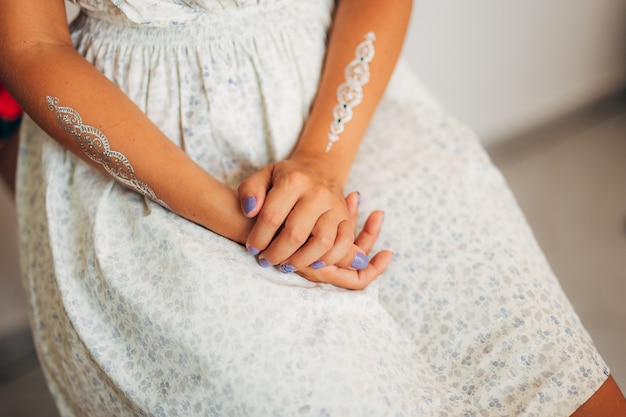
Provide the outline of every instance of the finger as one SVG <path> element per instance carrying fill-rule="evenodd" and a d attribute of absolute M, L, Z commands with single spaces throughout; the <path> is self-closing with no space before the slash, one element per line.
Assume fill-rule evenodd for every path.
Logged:
<path fill-rule="evenodd" d="M 265 250 L 270 244 L 279 230 L 285 223 L 290 213 L 296 204 L 299 197 L 300 193 L 296 191 L 289 192 L 285 187 L 272 187 L 265 198 L 263 208 L 258 215 L 257 219 L 248 237 L 246 244 L 250 253 L 256 255 Z M 273 255 L 271 259 L 264 258 L 272 264 L 281 261 L 286 258 L 277 259 Z M 267 261 L 264 265 L 266 267 Z"/>
<path fill-rule="evenodd" d="M 263 206 L 267 193 L 271 186 L 272 179 L 270 166 L 266 166 L 252 175 L 240 184 L 238 188 L 238 194 L 242 211 L 246 217 L 252 218 L 257 215 Z"/>
<path fill-rule="evenodd" d="M 311 265 L 316 269 L 333 264 L 339 259 L 351 248 L 354 237 L 350 220 L 345 220 L 337 225 L 338 220 L 329 213 L 320 217 L 315 225 L 307 242 L 289 259 L 289 263 L 298 269 Z"/>
<path fill-rule="evenodd" d="M 357 272 L 358 277 L 357 279 L 346 283 L 349 287 L 344 287 L 358 290 L 364 288 L 381 275 L 387 269 L 393 258 L 393 253 L 387 250 L 383 250 L 375 255 L 370 261 L 368 267 Z"/>
<path fill-rule="evenodd" d="M 352 246 L 345 256 L 340 259 L 333 264 L 337 266 L 345 269 L 360 270 L 364 269 L 369 265 L 370 260 L 363 250 L 353 243 Z"/>
<path fill-rule="evenodd" d="M 314 282 L 322 282 L 331 284 L 340 287 L 355 290 L 360 290 L 364 288 L 381 275 L 388 267 L 393 257 L 393 253 L 387 250 L 383 250 L 374 256 L 366 268 L 360 271 L 333 266 L 317 270 L 310 268 L 297 272 L 302 276 Z"/>
<path fill-rule="evenodd" d="M 283 272 L 293 272 L 297 267 L 307 265 L 300 262 L 294 264 L 289 258 L 298 251 L 305 245 L 315 229 L 319 214 L 317 211 L 318 207 L 308 204 L 300 204 L 298 203 L 288 215 L 283 228 L 279 232 L 260 255 L 261 259 L 266 259 L 273 265 L 285 263 L 289 264 L 284 267 Z M 326 238 L 332 242 L 335 240 L 336 226 L 325 228 Z"/>
<path fill-rule="evenodd" d="M 385 214 L 383 211 L 374 211 L 369 216 L 363 228 L 356 238 L 355 244 L 363 250 L 368 255 L 377 240 L 383 225 Z"/>
<path fill-rule="evenodd" d="M 351 251 L 346 254 L 343 258 L 336 262 L 336 265 L 348 269 L 352 269 L 361 270 L 366 269 L 368 265 L 371 261 L 366 256 L 370 252 L 376 241 L 381 230 L 384 219 L 384 212 L 380 211 L 374 211 L 368 218 L 362 230 L 358 235 L 354 243 Z"/>
<path fill-rule="evenodd" d="M 346 234 L 343 238 L 346 239 L 341 246 L 337 244 L 325 255 L 317 261 L 314 261 L 311 265 L 314 269 L 318 269 L 327 265 L 335 265 L 347 269 L 353 269 L 360 270 L 367 267 L 369 260 L 366 255 L 370 252 L 376 241 L 381 230 L 384 217 L 384 212 L 380 211 L 374 211 L 368 218 L 362 230 L 357 237 L 353 244 L 347 245 L 353 240 L 353 235 Z"/>
<path fill-rule="evenodd" d="M 364 268 L 368 262 L 367 258 L 358 247 L 354 244 L 354 237 L 352 221 L 346 220 L 340 224 L 337 230 L 337 237 L 332 248 L 328 251 L 320 258 L 325 265 L 334 265 L 345 268 L 358 269 Z"/>

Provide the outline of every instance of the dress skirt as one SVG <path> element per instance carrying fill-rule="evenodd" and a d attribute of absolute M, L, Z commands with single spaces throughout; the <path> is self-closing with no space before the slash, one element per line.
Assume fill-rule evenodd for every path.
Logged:
<path fill-rule="evenodd" d="M 590 397 L 610 374 L 558 283 L 507 186 L 471 130 L 452 118 L 424 89 L 404 65 L 400 64 L 362 142 L 346 191 L 361 192 L 361 225 L 370 210 L 385 209 L 386 219 L 377 248 L 390 248 L 396 255 L 387 271 L 363 291 L 350 291 L 261 267 L 241 246 L 180 217 L 112 180 L 60 146 L 27 117 L 23 126 L 18 175 L 18 208 L 24 282 L 30 300 L 33 334 L 47 381 L 63 416 L 455 416 L 567 416 Z M 211 174 L 233 187 L 262 166 L 287 156 L 296 141 L 317 89 L 334 2 L 311 0 L 224 1 L 136 0 L 111 1 L 79 0 L 83 12 L 71 27 L 76 50 L 122 89 L 178 145 Z"/>

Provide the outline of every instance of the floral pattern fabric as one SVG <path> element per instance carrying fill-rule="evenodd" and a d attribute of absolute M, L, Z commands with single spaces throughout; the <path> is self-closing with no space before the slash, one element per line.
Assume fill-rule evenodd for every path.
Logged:
<path fill-rule="evenodd" d="M 386 223 L 378 245 L 396 251 L 389 271 L 362 292 L 308 282 L 297 275 L 260 268 L 244 248 L 180 217 L 101 174 L 57 144 L 27 118 L 23 127 L 19 174 L 18 200 L 24 282 L 30 299 L 33 333 L 48 383 L 63 416 L 462 416 L 469 417 L 569 415 L 593 394 L 606 379 L 609 372 L 556 280 L 504 181 L 471 131 L 452 118 L 400 64 L 363 140 L 347 189 L 361 191 L 363 215 L 376 208 L 386 209 Z M 234 187 L 259 167 L 287 155 L 296 140 L 314 96 L 324 56 L 333 2 L 316 0 L 231 1 L 221 0 L 78 0 L 84 12 L 71 27 L 76 49 L 127 93 L 169 137 L 215 177 Z"/>

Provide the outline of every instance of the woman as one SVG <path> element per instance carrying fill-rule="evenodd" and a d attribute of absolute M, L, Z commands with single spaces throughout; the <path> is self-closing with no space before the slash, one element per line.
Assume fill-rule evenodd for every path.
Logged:
<path fill-rule="evenodd" d="M 83 12 L 68 33 L 62 1 L 4 0 L 0 6 L 1 40 L 7 49 L 0 76 L 33 120 L 25 120 L 18 176 L 18 201 L 25 281 L 31 302 L 33 333 L 51 390 L 63 415 L 453 415 L 609 415 L 624 412 L 624 400 L 550 271 L 499 174 L 494 169 L 471 133 L 453 120 L 399 67 L 386 91 L 406 30 L 411 1 L 333 1 L 137 0 L 78 0 Z M 384 213 L 374 210 L 355 239 L 356 210 L 383 207 L 389 220 L 378 240 Z M 381 250 L 369 260 L 366 256 L 374 245 L 397 251 Z"/>

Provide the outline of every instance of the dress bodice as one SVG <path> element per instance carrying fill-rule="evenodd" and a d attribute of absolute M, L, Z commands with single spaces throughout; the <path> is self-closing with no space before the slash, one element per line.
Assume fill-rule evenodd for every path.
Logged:
<path fill-rule="evenodd" d="M 134 23 L 155 26 L 163 26 L 171 24 L 178 24 L 193 20 L 203 15 L 220 13 L 234 9 L 269 8 L 282 6 L 294 1 L 304 3 L 311 0 L 70 0 L 87 13 L 98 17 L 111 16 L 124 16 Z"/>

